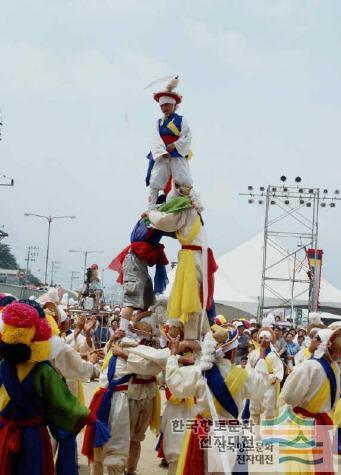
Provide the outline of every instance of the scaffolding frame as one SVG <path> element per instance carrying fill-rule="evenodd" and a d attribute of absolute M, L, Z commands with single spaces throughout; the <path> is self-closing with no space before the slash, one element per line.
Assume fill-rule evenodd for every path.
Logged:
<path fill-rule="evenodd" d="M 298 278 L 296 265 L 300 254 L 305 253 L 301 264 L 308 272 L 309 268 L 304 262 L 307 248 L 318 249 L 318 225 L 320 194 L 320 188 L 311 188 L 300 194 L 297 187 L 279 186 L 268 185 L 266 191 L 264 230 L 263 258 L 260 299 L 258 313 L 260 318 L 271 307 L 266 304 L 267 293 L 280 300 L 282 306 L 286 307 L 290 303 L 292 318 L 294 313 L 294 300 L 308 292 L 309 298 L 308 309 L 312 311 L 317 311 L 317 294 L 319 290 L 319 283 L 316 272 L 311 280 Z M 272 282 L 287 282 L 291 288 L 290 299 L 274 289 Z M 279 265 L 288 260 L 288 268 L 292 267 L 292 272 L 288 276 L 278 277 L 273 277 L 273 271 L 277 270 Z M 282 256 L 272 263 L 268 263 L 268 249 L 272 245 Z M 289 230 L 289 226 L 284 230 L 276 228 L 287 220 L 297 225 L 297 229 Z M 284 248 L 272 239 L 276 237 L 288 241 L 288 246 Z M 299 293 L 294 292 L 297 283 L 304 284 Z M 287 203 L 298 200 L 298 204 L 293 206 Z M 288 240 L 295 241 L 296 246 L 291 244 Z M 298 246 L 296 239 L 301 240 Z M 276 215 L 278 209 L 282 212 Z M 303 214 L 303 208 L 307 211 Z"/>
<path fill-rule="evenodd" d="M 328 202 L 330 207 L 335 207 L 336 201 L 341 199 L 337 189 L 332 196 L 328 195 L 328 190 L 321 191 L 319 187 L 311 188 L 301 186 L 301 177 L 296 177 L 297 186 L 289 186 L 285 183 L 286 177 L 282 176 L 282 185 L 269 185 L 259 188 L 260 192 L 254 192 L 253 186 L 248 187 L 248 193 L 239 193 L 249 197 L 249 203 L 253 204 L 257 199 L 259 204 L 265 204 L 263 255 L 262 266 L 261 285 L 258 309 L 258 320 L 275 308 L 291 308 L 291 318 L 294 318 L 295 310 L 295 301 L 300 297 L 308 300 L 307 307 L 310 312 L 318 310 L 318 303 L 320 283 L 320 272 L 314 272 L 310 278 L 311 268 L 307 260 L 306 251 L 310 249 L 318 250 L 319 217 L 320 206 L 325 207 Z M 273 261 L 269 262 L 269 251 L 271 247 L 279 256 Z M 287 284 L 285 294 L 281 288 L 279 283 Z M 288 272 L 283 273 L 283 263 L 287 263 Z M 278 303 L 274 304 L 268 298 L 273 298 Z M 303 277 L 301 273 L 307 273 L 307 278 Z M 288 287 L 290 291 L 290 297 L 288 293 Z"/>

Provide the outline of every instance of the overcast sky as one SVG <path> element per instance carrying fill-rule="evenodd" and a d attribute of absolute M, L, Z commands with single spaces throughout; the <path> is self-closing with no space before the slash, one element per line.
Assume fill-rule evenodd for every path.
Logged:
<path fill-rule="evenodd" d="M 56 215 L 75 214 L 75 221 L 56 221 L 52 226 L 51 259 L 62 262 L 57 280 L 68 285 L 71 272 L 82 269 L 82 256 L 67 253 L 69 249 L 103 250 L 103 254 L 88 259 L 104 267 L 128 243 L 131 228 L 147 204 L 147 192 L 144 182 L 151 132 L 160 111 L 151 96 L 154 89 L 145 90 L 144 86 L 153 80 L 169 74 L 180 74 L 183 103 L 179 111 L 187 117 L 193 132 L 192 176 L 206 206 L 205 217 L 210 242 L 218 257 L 262 230 L 264 208 L 250 207 L 238 193 L 250 185 L 276 184 L 280 175 L 302 176 L 306 185 L 334 189 L 341 186 L 340 140 L 341 4 L 338 0 L 193 0 L 188 1 L 144 0 L 0 0 L 0 104 L 4 125 L 0 144 L 1 172 L 15 179 L 15 188 L 1 188 L 1 222 L 9 234 L 8 242 L 23 266 L 26 246 L 40 246 L 39 260 L 31 265 L 34 272 L 44 268 L 47 223 L 23 216 L 25 212 Z M 340 262 L 341 207 L 321 211 L 320 245 L 325 251 L 324 276 L 341 289 Z M 169 246 L 169 258 L 175 259 L 177 245 Z M 108 271 L 105 278 L 107 282 L 115 276 Z"/>

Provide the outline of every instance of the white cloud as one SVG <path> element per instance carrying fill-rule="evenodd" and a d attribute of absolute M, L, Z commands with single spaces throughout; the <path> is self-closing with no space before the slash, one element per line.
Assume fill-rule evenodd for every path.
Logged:
<path fill-rule="evenodd" d="M 145 83 L 152 78 L 164 75 L 166 70 L 164 65 L 160 60 L 119 48 L 113 49 L 110 56 L 102 51 L 94 48 L 81 50 L 77 56 L 73 53 L 68 54 L 49 48 L 32 44 L 28 42 L 3 42 L 0 46 L 0 53 L 1 65 L 0 88 L 3 94 L 16 94 L 20 93 L 46 95 L 52 95 L 56 90 L 78 95 L 94 95 L 98 98 L 102 96 L 109 97 L 122 96 L 122 88 L 125 93 L 129 90 L 142 90 Z"/>
<path fill-rule="evenodd" d="M 245 68 L 254 67 L 259 65 L 251 53 L 251 49 L 247 38 L 244 34 L 237 31 L 228 31 L 224 30 L 220 31 L 214 31 L 208 28 L 207 25 L 201 22 L 194 22 L 190 21 L 187 30 L 191 42 L 195 44 L 196 47 L 207 51 L 211 51 L 214 55 L 218 55 L 227 65 L 235 66 Z"/>
<path fill-rule="evenodd" d="M 221 62 L 230 68 L 245 70 L 264 70 L 274 68 L 285 69 L 290 65 L 301 64 L 304 59 L 305 55 L 302 50 L 294 48 L 277 48 L 270 44 L 268 45 L 257 44 L 249 38 L 246 34 L 233 30 L 214 30 L 201 22 L 189 21 L 187 30 L 190 40 L 197 48 L 207 55 L 218 57 Z"/>

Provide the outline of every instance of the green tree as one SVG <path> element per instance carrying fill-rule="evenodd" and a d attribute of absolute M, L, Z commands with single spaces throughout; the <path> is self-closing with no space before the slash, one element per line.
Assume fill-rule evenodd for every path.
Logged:
<path fill-rule="evenodd" d="M 20 268 L 15 257 L 12 253 L 9 245 L 7 244 L 0 243 L 0 268 L 7 269 L 16 269 Z"/>

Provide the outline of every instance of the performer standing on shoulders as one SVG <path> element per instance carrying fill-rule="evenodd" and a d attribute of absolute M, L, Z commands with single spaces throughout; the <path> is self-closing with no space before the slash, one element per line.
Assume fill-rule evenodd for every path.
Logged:
<path fill-rule="evenodd" d="M 175 181 L 175 188 L 172 192 L 172 196 L 168 196 L 168 201 L 155 210 L 148 211 L 142 214 L 142 217 L 147 217 L 154 228 L 164 232 L 174 232 L 181 245 L 181 249 L 179 253 L 175 279 L 169 298 L 167 311 L 169 318 L 180 319 L 185 325 L 185 339 L 198 338 L 200 330 L 204 335 L 209 329 L 207 317 L 201 322 L 201 317 L 203 306 L 209 318 L 215 311 L 213 296 L 214 296 L 214 274 L 218 268 L 214 258 L 213 251 L 207 246 L 201 214 L 203 208 L 200 202 L 199 196 L 190 185 L 181 186 Z"/>
<path fill-rule="evenodd" d="M 182 97 L 174 91 L 178 84 L 178 76 L 167 85 L 166 90 L 154 94 L 155 101 L 159 103 L 163 116 L 157 123 L 152 140 L 151 151 L 147 158 L 150 160 L 146 183 L 150 186 L 149 205 L 149 209 L 155 209 L 159 192 L 165 189 L 171 177 L 175 181 L 181 185 L 192 184 L 190 174 L 188 161 L 191 157 L 191 134 L 189 126 L 184 117 L 176 113 L 177 105 L 181 103 Z"/>
<path fill-rule="evenodd" d="M 155 294 L 162 293 L 165 289 L 168 281 L 165 267 L 168 263 L 164 250 L 164 246 L 159 243 L 164 234 L 148 225 L 142 218 L 135 226 L 131 234 L 131 244 L 124 249 L 120 254 L 113 259 L 108 268 L 119 273 L 117 281 L 123 285 L 124 294 L 120 322 L 120 328 L 127 331 L 129 323 L 135 310 L 141 311 L 146 310 L 155 303 Z M 148 272 L 148 267 L 156 266 L 154 281 L 154 287 Z"/>

